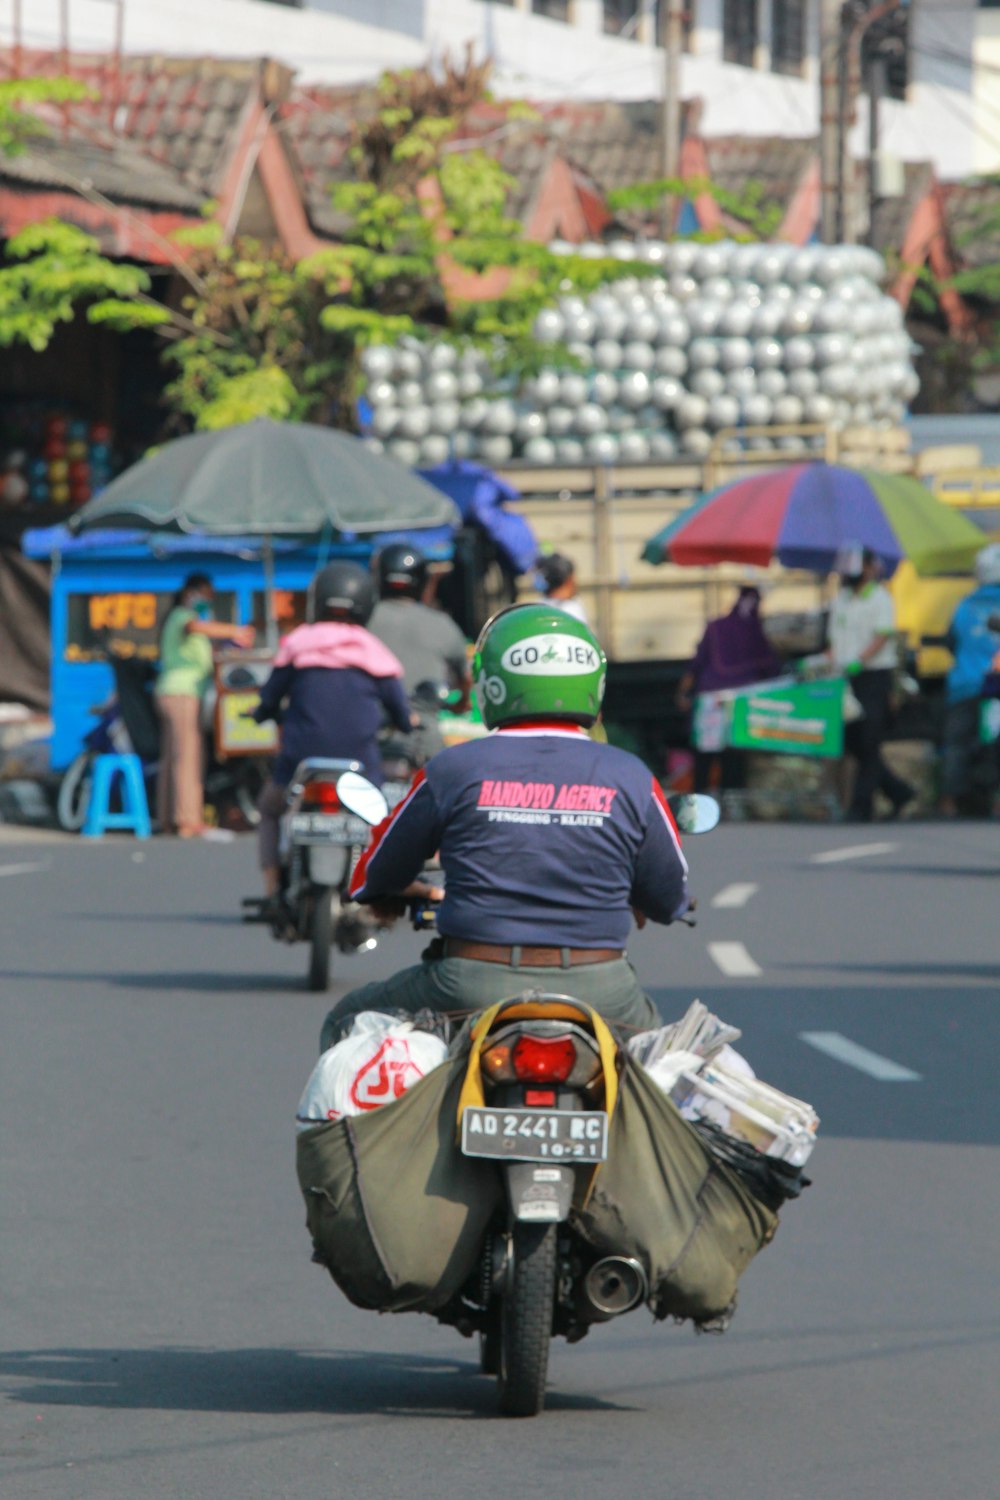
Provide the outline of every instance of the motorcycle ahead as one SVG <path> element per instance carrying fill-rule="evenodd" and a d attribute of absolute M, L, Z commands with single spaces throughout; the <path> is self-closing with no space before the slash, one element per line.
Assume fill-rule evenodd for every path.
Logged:
<path fill-rule="evenodd" d="M 244 922 L 268 924 L 275 939 L 291 943 L 308 942 L 310 950 L 307 983 L 311 991 L 325 991 L 329 985 L 332 948 L 347 953 L 368 951 L 376 947 L 378 929 L 364 909 L 349 901 L 348 892 L 355 866 L 368 843 L 371 829 L 387 817 L 388 805 L 382 792 L 362 774 L 359 761 L 307 757 L 297 768 L 287 789 L 279 846 L 280 888 L 276 902 L 257 897 L 243 899 Z"/>
<path fill-rule="evenodd" d="M 60 827 L 66 832 L 79 832 L 85 822 L 90 799 L 96 757 L 106 753 L 139 754 L 150 809 L 155 807 L 155 786 L 159 769 L 158 728 L 154 719 L 148 733 L 144 727 L 138 738 L 130 731 L 119 697 L 115 696 L 94 710 L 98 719 L 84 737 L 84 746 L 64 772 L 58 791 L 56 809 Z M 223 812 L 234 807 L 248 827 L 254 827 L 260 821 L 255 801 L 267 778 L 266 763 L 253 757 L 221 762 L 208 753 L 204 781 L 205 800 Z"/>

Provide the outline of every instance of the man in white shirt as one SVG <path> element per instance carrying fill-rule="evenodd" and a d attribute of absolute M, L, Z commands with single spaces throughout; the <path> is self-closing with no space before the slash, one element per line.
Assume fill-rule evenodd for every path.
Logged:
<path fill-rule="evenodd" d="M 897 664 L 894 607 L 888 591 L 878 581 L 881 569 L 877 556 L 859 543 L 847 543 L 841 548 L 835 565 L 842 586 L 831 608 L 829 626 L 829 653 L 835 666 L 846 676 L 864 715 L 845 728 L 845 750 L 857 761 L 857 774 L 848 817 L 855 821 L 872 821 L 874 791 L 881 790 L 893 806 L 889 817 L 896 817 L 915 796 L 914 789 L 891 771 L 882 758 L 881 747 L 888 728 L 893 669 Z"/>

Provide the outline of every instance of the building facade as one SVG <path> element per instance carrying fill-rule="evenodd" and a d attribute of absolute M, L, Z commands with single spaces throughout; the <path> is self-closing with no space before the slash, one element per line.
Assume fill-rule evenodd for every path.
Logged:
<path fill-rule="evenodd" d="M 662 89 L 663 53 L 656 43 L 663 0 L 30 0 L 0 0 L 0 44 L 16 44 L 16 17 L 20 14 L 24 45 L 100 52 L 122 45 L 126 51 L 277 57 L 305 81 L 350 85 L 371 78 L 384 68 L 415 66 L 447 49 L 455 53 L 468 44 L 494 61 L 497 92 L 534 99 L 656 100 Z M 943 180 L 1000 169 L 1000 2 L 994 0 L 911 0 L 899 9 L 887 52 L 887 94 L 880 113 L 880 150 L 897 163 L 930 161 Z M 802 137 L 818 132 L 820 0 L 686 0 L 685 49 L 681 64 L 682 95 L 702 101 L 701 130 L 705 136 L 749 135 Z M 862 97 L 853 123 L 852 146 L 857 156 L 867 155 L 867 105 Z"/>

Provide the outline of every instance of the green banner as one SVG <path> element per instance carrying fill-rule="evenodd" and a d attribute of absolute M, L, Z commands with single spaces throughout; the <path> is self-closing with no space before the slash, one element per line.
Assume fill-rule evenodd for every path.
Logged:
<path fill-rule="evenodd" d="M 837 678 L 811 682 L 794 682 L 779 686 L 759 686 L 733 696 L 729 743 L 736 748 L 824 757 L 839 757 L 843 752 L 843 679 Z"/>

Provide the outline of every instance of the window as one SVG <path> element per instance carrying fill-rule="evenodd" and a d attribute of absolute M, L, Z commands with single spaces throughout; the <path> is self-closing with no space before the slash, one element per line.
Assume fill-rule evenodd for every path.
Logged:
<path fill-rule="evenodd" d="M 756 48 L 758 44 L 758 0 L 723 0 L 723 57 L 725 61 L 748 67 L 754 66 Z"/>
<path fill-rule="evenodd" d="M 771 70 L 777 73 L 795 75 L 801 75 L 805 49 L 805 12 L 804 0 L 772 0 Z"/>
<path fill-rule="evenodd" d="M 531 9 L 534 14 L 565 22 L 570 19 L 570 0 L 531 0 Z"/>
<path fill-rule="evenodd" d="M 603 29 L 606 34 L 625 36 L 636 40 L 639 29 L 640 0 L 603 0 Z"/>

